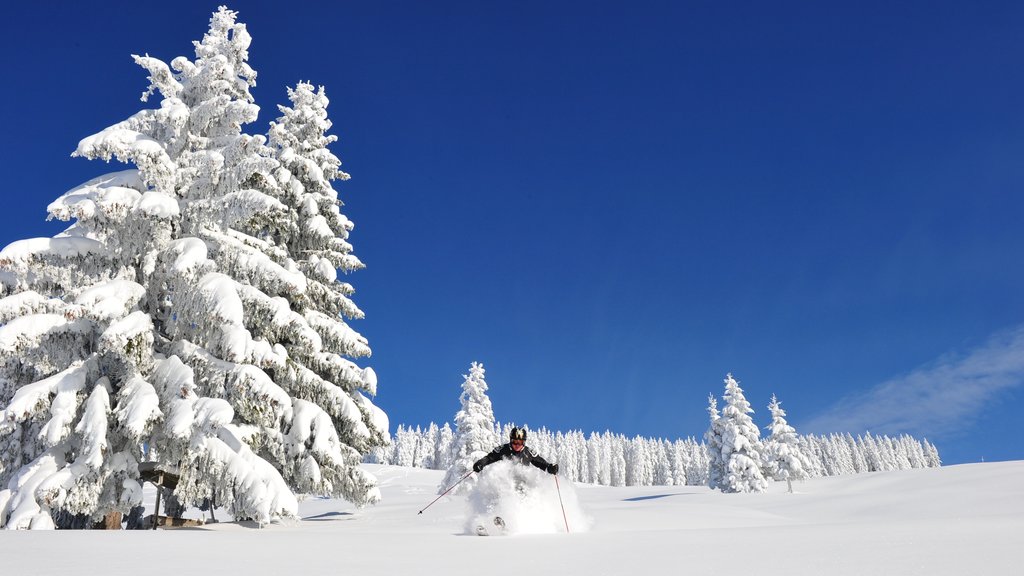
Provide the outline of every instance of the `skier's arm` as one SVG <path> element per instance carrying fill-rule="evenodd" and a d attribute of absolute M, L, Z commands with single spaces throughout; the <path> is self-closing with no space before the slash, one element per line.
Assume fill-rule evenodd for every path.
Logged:
<path fill-rule="evenodd" d="M 493 463 L 501 459 L 502 456 L 501 451 L 502 447 L 500 445 L 473 464 L 473 472 L 480 472 L 484 467 Z"/>
<path fill-rule="evenodd" d="M 551 474 L 557 474 L 558 470 L 558 465 L 549 463 L 542 457 L 536 454 L 531 453 L 531 457 L 530 461 L 532 465 L 545 471 Z"/>

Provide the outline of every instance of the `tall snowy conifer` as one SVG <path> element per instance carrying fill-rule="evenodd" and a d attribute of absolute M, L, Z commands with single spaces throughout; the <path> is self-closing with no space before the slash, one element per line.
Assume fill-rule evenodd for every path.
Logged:
<path fill-rule="evenodd" d="M 461 406 L 455 417 L 455 436 L 452 444 L 451 463 L 443 482 L 439 489 L 439 493 L 465 476 L 472 470 L 473 463 L 492 450 L 498 442 L 495 432 L 495 420 L 490 400 L 486 394 L 488 387 L 485 378 L 485 370 L 482 364 L 473 361 L 469 374 L 464 376 L 460 398 Z M 460 484 L 453 493 L 468 492 L 474 482 L 471 477 Z"/>
<path fill-rule="evenodd" d="M 724 492 L 763 492 L 767 490 L 767 484 L 761 469 L 761 454 L 763 449 L 758 428 L 753 422 L 750 416 L 753 410 L 745 398 L 739 384 L 729 373 L 725 380 L 725 391 L 724 396 L 726 403 L 720 418 L 721 423 L 722 443 L 721 452 L 724 465 L 724 474 L 719 487 Z"/>
<path fill-rule="evenodd" d="M 810 465 L 807 456 L 801 451 L 795 429 L 785 419 L 786 413 L 782 408 L 774 393 L 768 407 L 772 417 L 772 422 L 767 428 L 771 433 L 764 443 L 764 460 L 765 472 L 776 480 L 786 480 L 788 491 L 792 492 L 792 480 L 801 480 L 807 478 L 807 471 Z"/>
<path fill-rule="evenodd" d="M 147 109 L 80 142 L 74 156 L 134 163 L 136 169 L 101 176 L 69 191 L 49 206 L 50 217 L 75 222 L 57 237 L 18 241 L 0 251 L 0 488 L 0 525 L 13 528 L 52 527 L 51 515 L 67 512 L 99 518 L 112 511 L 125 511 L 141 501 L 137 462 L 148 459 L 181 472 L 176 495 L 186 505 L 212 497 L 236 516 L 264 522 L 298 513 L 294 491 L 344 497 L 360 505 L 379 499 L 374 479 L 357 467 L 362 454 L 385 442 L 387 418 L 366 396 L 375 394 L 376 375 L 341 357 L 369 356 L 367 342 L 342 321 L 363 316 L 349 298 L 353 290 L 327 268 L 359 269 L 346 239 L 352 225 L 341 215 L 329 181 L 343 177 L 326 148 L 326 99 L 308 105 L 293 98 L 300 121 L 275 123 L 271 140 L 242 133 L 242 126 L 256 120 L 258 110 L 249 91 L 257 75 L 247 62 L 250 37 L 234 12 L 222 7 L 212 16 L 207 34 L 195 44 L 195 62 L 179 56 L 168 65 L 147 55 L 134 58 L 151 76 L 143 101 L 159 92 L 160 108 Z M 312 144 L 300 149 L 286 144 L 291 133 Z"/>
<path fill-rule="evenodd" d="M 722 427 L 724 423 L 721 419 L 717 404 L 717 398 L 711 393 L 708 400 L 709 427 L 705 434 L 705 439 L 709 456 L 707 476 L 708 480 L 707 486 L 712 489 L 719 488 L 725 475 L 726 467 L 722 449 L 723 437 Z"/>

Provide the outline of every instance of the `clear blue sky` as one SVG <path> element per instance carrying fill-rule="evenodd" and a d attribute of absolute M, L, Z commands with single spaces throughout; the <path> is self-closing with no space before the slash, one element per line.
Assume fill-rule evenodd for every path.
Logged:
<path fill-rule="evenodd" d="M 381 385 L 377 399 L 395 425 L 448 421 L 458 408 L 460 384 L 472 361 L 484 362 L 497 418 L 531 425 L 671 438 L 701 435 L 706 428 L 706 399 L 731 371 L 742 383 L 760 426 L 768 423 L 766 403 L 776 393 L 799 432 L 908 433 L 935 441 L 947 463 L 1024 458 L 1024 265 L 1024 5 L 1019 2 L 654 2 L 306 1 L 230 3 L 254 38 L 249 61 L 259 74 L 255 96 L 263 111 L 249 133 L 265 132 L 289 86 L 302 79 L 327 86 L 338 154 L 354 179 L 338 186 L 355 226 L 355 252 L 369 268 L 348 277 L 368 318 L 353 325 L 369 339 Z M 56 233 L 61 227 L 44 222 L 46 205 L 70 187 L 118 167 L 69 157 L 79 140 L 136 112 L 148 80 L 129 55 L 190 56 L 218 3 L 104 2 L 104 11 L 80 2 L 21 3 L 7 8 L 0 33 L 3 197 L 0 243 Z"/>

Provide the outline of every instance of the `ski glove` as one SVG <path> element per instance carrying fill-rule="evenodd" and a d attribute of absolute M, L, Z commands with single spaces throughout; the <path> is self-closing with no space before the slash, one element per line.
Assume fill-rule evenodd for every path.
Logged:
<path fill-rule="evenodd" d="M 546 470 L 549 474 L 557 475 L 559 468 L 557 464 L 549 464 Z"/>
<path fill-rule="evenodd" d="M 478 473 L 482 470 L 484 466 L 481 463 L 477 462 L 478 463 L 474 463 L 473 468 L 472 466 L 474 472 Z"/>

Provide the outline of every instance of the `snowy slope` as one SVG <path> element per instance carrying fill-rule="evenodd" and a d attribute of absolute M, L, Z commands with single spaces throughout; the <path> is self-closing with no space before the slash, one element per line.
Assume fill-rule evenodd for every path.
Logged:
<path fill-rule="evenodd" d="M 723 494 L 698 487 L 640 487 L 620 488 L 559 484 L 574 532 L 566 535 L 558 504 L 540 503 L 541 512 L 556 515 L 547 526 L 560 527 L 561 533 L 508 535 L 483 538 L 466 534 L 471 507 L 468 497 L 444 498 L 420 515 L 416 513 L 433 500 L 443 472 L 387 466 L 367 466 L 380 480 L 384 501 L 362 511 L 340 501 L 315 499 L 300 504 L 303 521 L 260 528 L 225 522 L 202 529 L 137 532 L 4 533 L 0 538 L 3 574 L 168 574 L 182 571 L 203 573 L 400 575 L 405 574 L 560 574 L 592 576 L 606 574 L 911 575 L 1024 574 L 1024 560 L 1018 556 L 1024 544 L 1024 462 L 1005 462 L 816 479 L 796 484 L 796 494 L 785 493 L 785 483 L 774 483 L 767 494 Z M 543 476 L 541 490 L 557 498 L 552 476 Z"/>

